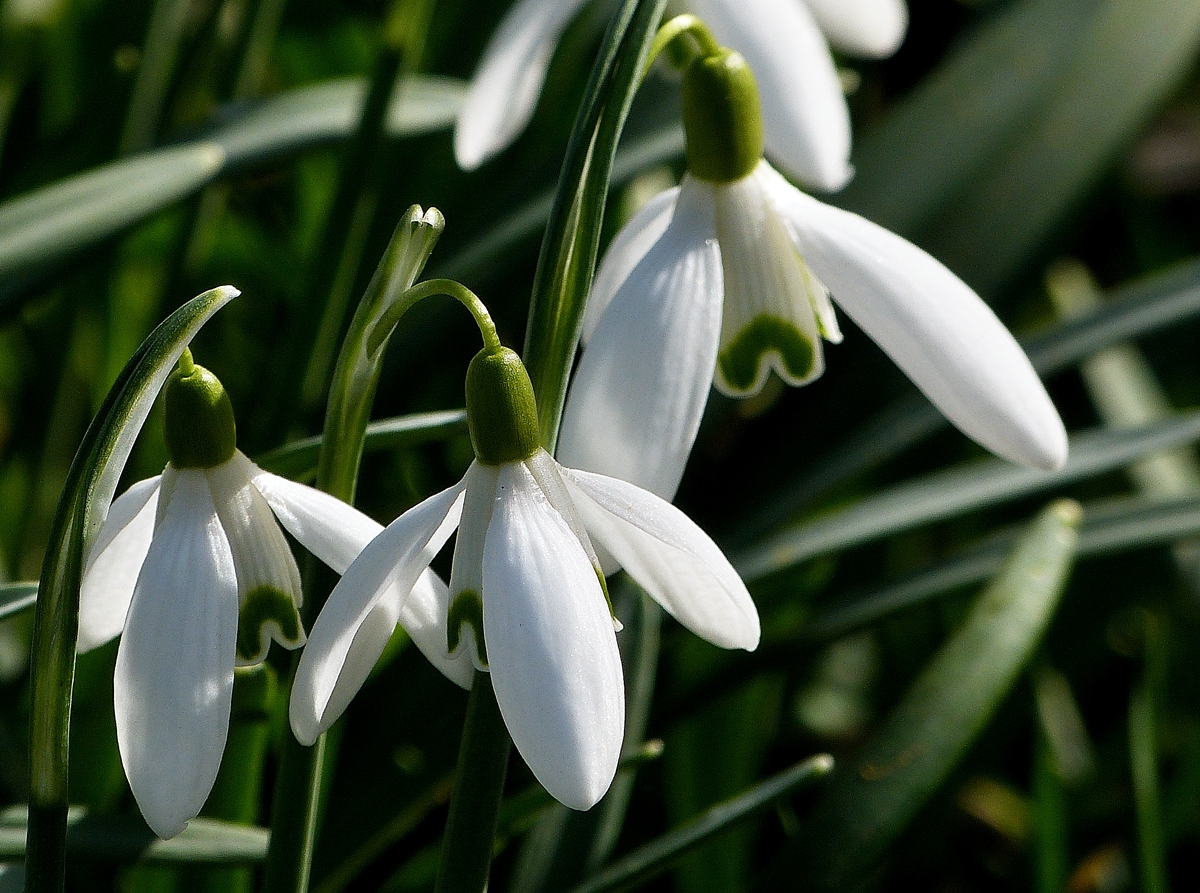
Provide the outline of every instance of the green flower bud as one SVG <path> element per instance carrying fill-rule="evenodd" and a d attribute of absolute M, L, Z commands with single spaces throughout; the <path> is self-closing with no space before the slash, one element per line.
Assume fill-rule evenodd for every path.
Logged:
<path fill-rule="evenodd" d="M 472 360 L 466 374 L 466 403 L 468 426 L 475 455 L 481 464 L 495 466 L 528 459 L 540 449 L 536 404 L 531 382 L 522 361 L 514 351 L 503 347 L 491 347 L 482 349 Z"/>
<path fill-rule="evenodd" d="M 683 116 L 686 138 L 686 159 L 689 172 L 698 179 L 711 182 L 726 183 L 742 179 L 753 171 L 763 156 L 763 127 L 757 87 L 751 69 L 742 56 L 734 51 L 723 48 L 720 53 L 694 59 L 684 73 L 682 87 Z"/>
<path fill-rule="evenodd" d="M 221 465 L 232 457 L 236 448 L 236 426 L 231 402 L 219 379 L 208 370 L 191 362 L 190 351 L 186 353 L 168 379 L 164 397 L 166 447 L 172 464 L 177 468 L 207 469 Z"/>

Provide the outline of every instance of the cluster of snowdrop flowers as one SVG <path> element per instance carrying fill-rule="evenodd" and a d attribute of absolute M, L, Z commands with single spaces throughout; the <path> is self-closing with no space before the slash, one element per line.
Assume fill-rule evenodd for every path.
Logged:
<path fill-rule="evenodd" d="M 371 626 L 372 611 L 385 593 L 410 589 L 457 527 L 447 612 L 444 673 L 468 686 L 475 670 L 488 671 L 501 715 L 521 756 L 549 793 L 568 807 L 586 810 L 609 788 L 618 764 L 624 729 L 624 688 L 615 627 L 593 538 L 665 609 L 701 637 L 725 648 L 755 649 L 759 639 L 758 614 L 740 578 L 711 539 L 677 509 L 651 493 L 617 479 L 562 467 L 540 447 L 533 389 L 518 355 L 492 342 L 475 357 L 467 371 L 467 418 L 476 459 L 462 480 L 404 513 L 364 549 L 332 592 L 313 627 L 297 671 L 290 706 L 291 726 L 301 743 L 311 743 L 336 720 L 384 647 L 391 630 Z"/>
<path fill-rule="evenodd" d="M 237 449 L 232 404 L 218 379 L 184 353 L 165 386 L 166 445 L 171 459 L 161 475 L 136 483 L 113 503 L 87 558 L 81 589 L 78 651 L 88 651 L 121 634 L 114 680 L 114 702 L 120 755 L 131 789 L 150 828 L 163 839 L 177 835 L 201 809 L 214 783 L 227 737 L 235 668 L 264 660 L 272 639 L 293 650 L 306 640 L 298 612 L 302 592 L 297 566 L 279 525 L 335 571 L 342 572 L 383 527 L 331 495 L 263 471 Z M 380 601 L 374 622 L 403 622 L 423 649 L 445 637 L 428 622 L 446 600 L 445 585 L 429 572 L 414 579 L 401 607 L 397 593 Z"/>
<path fill-rule="evenodd" d="M 898 48 L 908 26 L 905 0 L 684 0 L 678 5 L 706 20 L 718 40 L 742 53 L 762 78 L 767 153 L 790 175 L 816 188 L 834 192 L 850 178 L 850 120 L 844 97 L 826 39 L 840 50 L 864 58 L 886 58 Z M 588 0 L 518 0 L 504 17 L 488 45 L 475 74 L 455 132 L 455 153 L 461 167 L 471 170 L 508 144 L 523 130 L 532 115 L 558 39 Z"/>
<path fill-rule="evenodd" d="M 1065 462 L 1067 443 L 1063 424 L 1024 352 L 986 304 L 953 273 L 916 246 L 863 218 L 819 202 L 796 189 L 763 159 L 763 128 L 754 76 L 740 54 L 723 49 L 694 59 L 685 70 L 682 87 L 688 170 L 679 186 L 655 197 L 616 235 L 599 268 L 583 322 L 584 349 L 568 394 L 557 456 L 566 464 L 620 477 L 670 499 L 675 493 L 701 421 L 711 382 L 723 393 L 740 398 L 758 393 L 772 369 L 792 386 L 810 382 L 823 372 L 822 340 L 841 341 L 831 297 L 902 369 L 955 426 L 997 455 L 1035 468 L 1053 469 Z"/>

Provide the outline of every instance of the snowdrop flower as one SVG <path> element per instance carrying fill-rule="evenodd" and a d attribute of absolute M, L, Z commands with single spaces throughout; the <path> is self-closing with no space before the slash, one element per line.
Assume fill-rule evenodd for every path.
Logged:
<path fill-rule="evenodd" d="M 237 449 L 233 409 L 220 381 L 185 352 L 165 389 L 166 439 L 170 461 L 161 475 L 135 484 L 113 503 L 88 557 L 81 588 L 79 651 L 84 652 L 122 634 L 116 661 L 114 696 L 118 743 L 127 778 L 148 825 L 161 838 L 176 836 L 201 809 L 215 780 L 227 737 L 235 667 L 263 661 L 272 639 L 293 650 L 306 640 L 298 612 L 301 601 L 300 573 L 279 524 L 335 571 L 342 572 L 383 527 L 334 497 L 261 470 Z M 436 614 L 432 606 L 446 601 L 446 586 L 429 572 L 416 582 L 406 616 L 422 639 L 444 640 L 444 632 L 427 629 L 423 619 Z M 383 600 L 374 620 L 390 615 L 393 628 L 399 616 L 397 597 Z"/>
<path fill-rule="evenodd" d="M 1023 351 L 985 303 L 955 275 L 916 246 L 863 218 L 819 202 L 795 189 L 761 157 L 762 139 L 753 76 L 739 55 L 727 51 L 691 63 L 683 81 L 688 170 L 680 186 L 653 198 L 614 239 L 598 271 L 583 323 L 584 350 L 568 395 L 557 455 L 564 463 L 626 479 L 669 499 L 675 493 L 700 423 L 711 380 L 725 394 L 740 398 L 759 392 L 772 368 L 789 385 L 807 384 L 823 372 L 822 338 L 837 344 L 841 337 L 830 296 L 877 343 L 955 426 L 996 454 L 1029 466 L 1053 470 L 1065 461 L 1067 446 L 1062 422 Z"/>
<path fill-rule="evenodd" d="M 615 772 L 623 738 L 624 690 L 613 619 L 592 539 L 605 548 L 666 610 L 699 635 L 721 647 L 754 649 L 759 641 L 759 616 L 742 582 L 712 540 L 674 507 L 629 483 L 560 466 L 539 446 L 533 389 L 518 355 L 496 343 L 477 354 L 467 373 L 467 412 L 476 458 L 462 481 L 404 513 L 363 550 L 334 590 L 315 623 L 298 669 L 289 712 L 296 738 L 309 744 L 337 718 L 349 699 L 342 675 L 358 661 L 351 653 L 365 619 L 385 591 L 411 587 L 454 530 L 458 530 L 452 568 L 446 650 L 470 668 L 489 672 L 499 709 L 520 754 L 549 793 L 569 807 L 587 810 L 607 791 Z"/>
<path fill-rule="evenodd" d="M 766 152 L 790 175 L 821 190 L 836 191 L 849 179 L 850 121 L 844 97 L 826 40 L 853 56 L 886 58 L 898 48 L 908 25 L 905 0 L 686 0 L 678 5 L 702 18 L 720 42 L 741 52 L 760 75 L 766 119 Z M 454 140 L 456 157 L 461 168 L 473 169 L 514 140 L 531 118 L 558 39 L 588 0 L 517 0 L 502 20 L 484 52 L 458 120 Z"/>

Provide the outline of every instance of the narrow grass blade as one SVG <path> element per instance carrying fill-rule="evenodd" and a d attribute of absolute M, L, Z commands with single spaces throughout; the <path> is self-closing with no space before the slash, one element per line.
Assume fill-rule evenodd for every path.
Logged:
<path fill-rule="evenodd" d="M 1073 558 L 1081 510 L 1077 504 L 1065 501 L 1052 504 L 1037 517 L 998 577 L 980 597 L 960 627 L 941 648 L 855 758 L 839 765 L 808 821 L 773 866 L 764 889 L 847 890 L 874 865 L 945 778 L 989 720 L 1033 652 L 1058 603 Z"/>
<path fill-rule="evenodd" d="M 33 608 L 36 603 L 38 582 L 19 582 L 0 585 L 0 620 L 17 615 Z"/>
<path fill-rule="evenodd" d="M 407 448 L 431 442 L 442 441 L 467 434 L 465 410 L 457 409 L 394 417 L 373 422 L 367 426 L 364 447 L 365 453 Z M 281 446 L 257 458 L 257 464 L 274 473 L 297 480 L 311 479 L 316 473 L 318 455 L 323 439 L 321 434 Z"/>
<path fill-rule="evenodd" d="M 80 807 L 73 807 L 68 811 L 66 848 L 70 855 L 117 862 L 139 861 L 164 864 L 257 864 L 264 859 L 269 834 L 264 828 L 241 825 L 201 817 L 192 819 L 182 833 L 170 840 L 160 840 L 140 818 L 98 815 Z M 27 824 L 27 812 L 24 807 L 12 807 L 0 814 L 0 861 L 24 858 Z"/>
<path fill-rule="evenodd" d="M 669 868 L 674 861 L 722 830 L 762 809 L 798 788 L 818 782 L 833 770 L 833 759 L 824 753 L 810 758 L 772 777 L 737 797 L 712 807 L 693 821 L 641 847 L 573 889 L 570 893 L 596 893 L 626 889 L 657 876 Z"/>
<path fill-rule="evenodd" d="M 1129 752 L 1138 843 L 1137 858 L 1140 888 L 1145 893 L 1169 893 L 1167 855 L 1160 798 L 1157 717 L 1167 677 L 1167 659 L 1164 624 L 1162 620 L 1152 615 L 1145 615 L 1143 626 L 1145 665 L 1141 679 L 1136 682 L 1130 696 L 1128 715 Z"/>
<path fill-rule="evenodd" d="M 1164 422 L 1132 429 L 1090 431 L 1072 438 L 1068 463 L 1059 471 L 1048 473 L 1016 466 L 1002 460 L 986 460 L 920 478 L 877 493 L 845 509 L 773 536 L 731 558 L 745 579 L 754 580 L 814 556 L 835 551 L 958 514 L 1050 489 L 1119 468 L 1144 455 L 1200 439 L 1200 410 Z"/>

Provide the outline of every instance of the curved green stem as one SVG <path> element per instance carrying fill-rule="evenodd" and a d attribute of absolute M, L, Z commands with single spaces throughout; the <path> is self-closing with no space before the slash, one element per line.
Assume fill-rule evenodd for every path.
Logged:
<path fill-rule="evenodd" d="M 388 306 L 386 310 L 373 325 L 367 339 L 367 351 L 373 355 L 387 339 L 403 315 L 422 299 L 437 295 L 444 295 L 455 299 L 472 314 L 486 348 L 498 348 L 502 346 L 490 315 L 482 301 L 469 289 L 456 281 L 448 279 L 431 279 L 409 287 L 394 303 Z"/>
<path fill-rule="evenodd" d="M 671 19 L 660 27 L 653 40 L 638 79 L 643 80 L 660 54 L 666 49 L 672 66 L 682 71 L 692 59 L 698 56 L 708 56 L 717 53 L 721 47 L 703 21 L 693 14 L 682 14 Z"/>

